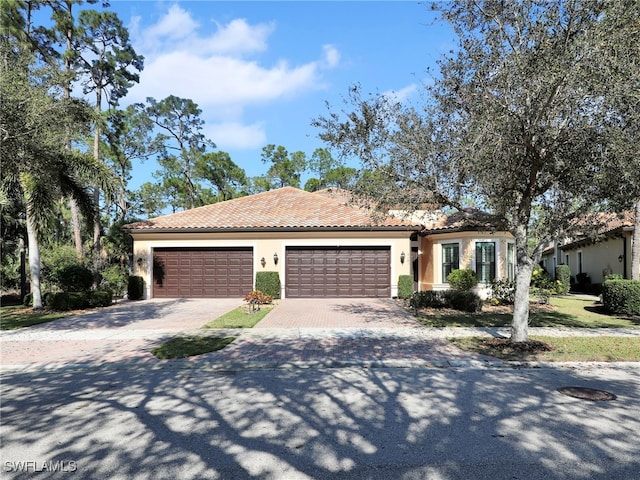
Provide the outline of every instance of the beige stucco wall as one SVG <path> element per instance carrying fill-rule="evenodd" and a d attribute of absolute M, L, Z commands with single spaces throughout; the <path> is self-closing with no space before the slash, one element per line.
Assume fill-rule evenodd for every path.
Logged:
<path fill-rule="evenodd" d="M 627 232 L 624 237 L 610 238 L 591 244 L 569 250 L 563 250 L 561 261 L 567 265 L 567 259 L 573 278 L 580 272 L 579 257 L 579 253 L 582 253 L 582 272 L 587 273 L 590 277 L 592 283 L 603 283 L 605 274 L 615 274 L 624 275 L 625 271 L 625 259 L 627 277 L 630 278 L 631 272 L 631 234 Z M 623 255 L 623 262 L 620 262 L 619 257 Z M 624 258 L 625 250 L 625 242 L 626 244 L 626 259 Z"/>
<path fill-rule="evenodd" d="M 278 271 L 280 275 L 283 299 L 285 292 L 285 273 L 286 263 L 285 252 L 287 247 L 296 246 L 390 246 L 391 266 L 391 287 L 392 297 L 397 295 L 398 276 L 411 274 L 411 244 L 409 231 L 382 231 L 364 232 L 273 232 L 213 233 L 133 233 L 134 245 L 134 274 L 142 277 L 145 281 L 145 298 L 152 298 L 152 258 L 154 248 L 177 247 L 251 247 L 254 253 L 253 260 L 254 279 L 257 271 Z M 405 262 L 401 264 L 400 257 L 403 251 L 405 255 Z M 274 265 L 274 254 L 278 254 L 278 264 Z M 264 267 L 260 264 L 263 256 L 266 262 Z M 141 259 L 140 266 L 137 259 Z"/>
<path fill-rule="evenodd" d="M 442 290 L 450 288 L 448 284 L 442 277 L 442 244 L 458 243 L 460 259 L 459 265 L 460 269 L 470 269 L 475 271 L 475 242 L 496 242 L 496 275 L 499 280 L 507 277 L 507 243 L 515 243 L 513 236 L 506 232 L 456 232 L 433 234 L 422 238 L 421 245 L 421 278 L 419 290 Z M 479 285 L 477 289 L 482 296 L 484 294 L 485 286 Z"/>

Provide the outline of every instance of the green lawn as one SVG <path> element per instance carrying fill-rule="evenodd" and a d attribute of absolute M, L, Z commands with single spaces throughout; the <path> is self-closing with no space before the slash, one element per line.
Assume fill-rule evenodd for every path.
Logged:
<path fill-rule="evenodd" d="M 273 307 L 272 305 L 267 306 L 263 305 L 260 310 L 249 313 L 247 313 L 247 306 L 239 307 L 204 325 L 202 328 L 252 328 L 270 312 Z"/>
<path fill-rule="evenodd" d="M 183 336 L 179 337 L 175 337 L 152 349 L 151 353 L 159 359 L 175 359 L 198 355 L 215 351 L 222 349 L 235 340 L 235 337 L 227 337 L 223 338 L 203 336 Z"/>
<path fill-rule="evenodd" d="M 530 313 L 530 327 L 562 327 L 585 328 L 640 328 L 640 317 L 607 314 L 602 307 L 591 300 L 584 300 L 569 296 L 551 298 L 551 304 L 554 308 L 549 311 L 542 310 Z M 449 311 L 441 313 L 436 310 L 434 314 L 426 315 L 419 313 L 418 320 L 427 327 L 507 327 L 511 325 L 512 313 L 505 313 L 483 312 L 476 314 Z"/>
<path fill-rule="evenodd" d="M 25 307 L 21 304 L 16 306 L 8 306 L 0 308 L 0 330 L 12 330 L 48 322 L 69 316 L 69 312 L 55 312 L 44 309 L 35 311 L 29 307 Z"/>
<path fill-rule="evenodd" d="M 451 338 L 450 341 L 460 348 L 506 360 L 563 362 L 582 361 L 597 361 L 610 362 L 631 361 L 636 362 L 640 361 L 640 337 L 619 337 L 607 336 L 605 331 L 602 336 L 590 337 L 559 337 L 531 336 L 530 340 L 541 342 L 550 347 L 550 351 L 523 352 L 517 351 L 508 343 L 498 346 L 494 338 L 479 337 Z"/>

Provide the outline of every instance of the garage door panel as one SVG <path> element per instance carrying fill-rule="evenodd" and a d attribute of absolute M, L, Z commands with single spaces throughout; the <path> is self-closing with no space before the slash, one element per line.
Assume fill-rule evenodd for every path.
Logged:
<path fill-rule="evenodd" d="M 242 297 L 253 288 L 253 254 L 251 248 L 159 248 L 154 250 L 153 296 L 163 298 L 205 298 Z"/>
<path fill-rule="evenodd" d="M 390 247 L 289 247 L 286 251 L 286 264 L 285 293 L 287 297 L 389 297 L 391 292 L 390 285 Z"/>

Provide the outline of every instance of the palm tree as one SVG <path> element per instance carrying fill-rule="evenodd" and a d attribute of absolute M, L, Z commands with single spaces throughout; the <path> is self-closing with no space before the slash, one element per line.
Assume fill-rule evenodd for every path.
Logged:
<path fill-rule="evenodd" d="M 56 202 L 64 196 L 76 199 L 86 215 L 91 219 L 96 210 L 85 180 L 90 179 L 103 185 L 108 192 L 111 181 L 111 174 L 105 166 L 95 161 L 92 157 L 75 150 L 66 150 L 62 141 L 70 131 L 79 136 L 86 135 L 89 130 L 92 109 L 85 103 L 74 99 L 63 99 L 51 85 L 56 72 L 49 69 L 36 71 L 30 55 L 25 49 L 5 38 L 0 44 L 0 155 L 3 160 L 0 187 L 0 207 L 4 209 L 17 203 L 25 214 L 29 253 L 29 262 L 34 310 L 43 307 L 40 286 L 40 259 L 39 244 L 46 232 L 46 227 L 50 218 L 56 210 Z"/>

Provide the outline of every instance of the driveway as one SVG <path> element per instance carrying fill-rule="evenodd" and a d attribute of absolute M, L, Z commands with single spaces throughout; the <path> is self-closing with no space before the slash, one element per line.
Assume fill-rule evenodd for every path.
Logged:
<path fill-rule="evenodd" d="M 421 326 L 419 322 L 396 301 L 391 299 L 373 298 L 351 298 L 323 299 L 305 298 L 303 299 L 283 299 L 278 301 L 277 307 L 255 326 L 255 328 L 288 329 L 294 328 L 299 329 L 313 328 L 342 329 L 417 328 Z"/>
<path fill-rule="evenodd" d="M 4 331 L 0 333 L 0 364 L 4 367 L 46 366 L 51 368 L 56 366 L 78 364 L 101 364 L 124 361 L 152 361 L 156 359 L 147 351 L 154 345 L 182 331 L 198 329 L 203 325 L 242 304 L 242 299 L 155 299 L 139 302 L 130 302 L 14 331 Z"/>

